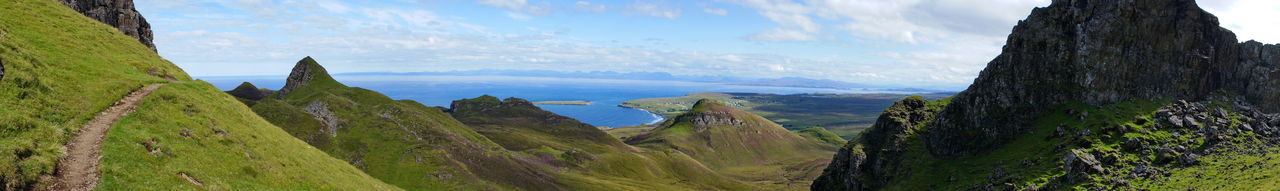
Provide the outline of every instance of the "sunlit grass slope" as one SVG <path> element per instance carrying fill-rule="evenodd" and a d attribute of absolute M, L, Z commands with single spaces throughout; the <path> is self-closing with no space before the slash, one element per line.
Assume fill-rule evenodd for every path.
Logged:
<path fill-rule="evenodd" d="M 182 70 L 131 38 L 110 27 L 82 15 L 53 0 L 0 0 L 0 60 L 6 72 L 0 82 L 0 190 L 22 190 L 42 188 L 51 182 L 57 161 L 64 153 L 64 145 L 92 117 L 129 93 L 148 84 L 192 80 Z M 198 178 L 212 188 L 347 189 L 378 189 L 390 187 L 367 177 L 345 164 L 324 156 L 283 134 L 275 127 L 263 122 L 236 102 L 222 101 L 227 96 L 208 85 L 183 82 L 164 88 L 159 95 L 168 99 L 153 97 L 121 126 L 112 129 L 108 138 L 103 166 L 115 169 L 107 170 L 102 185 L 107 189 L 123 189 L 156 187 L 180 189 L 180 183 L 186 183 L 177 172 Z M 209 128 L 230 132 L 231 137 L 211 138 L 204 142 L 179 142 L 180 129 L 191 129 L 192 135 L 209 137 Z M 135 150 L 143 147 L 139 142 L 159 140 L 162 149 L 169 149 L 169 155 L 162 157 Z M 296 172 L 328 173 L 325 175 L 296 175 L 286 178 L 280 174 Z M 253 165 L 257 174 L 251 174 L 241 165 Z M 177 109 L 195 109 L 199 113 L 185 113 Z M 237 160 L 230 155 L 250 158 Z M 337 180 L 347 181 L 343 183 L 325 183 Z M 209 123 L 195 126 L 199 120 Z"/>
<path fill-rule="evenodd" d="M 0 188 L 30 188 L 41 182 L 41 177 L 54 173 L 56 161 L 63 155 L 63 145 L 92 117 L 130 92 L 147 84 L 165 82 L 165 76 L 180 80 L 190 80 L 183 71 L 160 57 L 137 41 L 122 34 L 115 29 L 87 18 L 53 0 L 0 0 L 0 61 L 5 68 L 5 75 L 0 81 Z"/>
<path fill-rule="evenodd" d="M 259 115 L 293 135 L 326 152 L 331 156 L 344 160 L 376 178 L 409 190 L 449 190 L 453 189 L 474 190 L 519 188 L 537 190 L 553 190 L 557 188 L 551 169 L 536 165 L 510 153 L 451 117 L 439 108 L 429 107 L 413 101 L 395 100 L 374 91 L 346 86 L 332 79 L 314 59 L 306 58 L 297 63 L 296 68 L 306 68 L 311 72 L 291 74 L 291 79 L 310 79 L 292 83 L 303 84 L 295 89 L 281 91 L 259 102 L 252 107 Z"/>
<path fill-rule="evenodd" d="M 168 84 L 143 101 L 136 111 L 120 121 L 109 133 L 109 139 L 104 143 L 102 163 L 103 178 L 100 190 L 187 190 L 198 189 L 221 190 L 399 190 L 393 186 L 387 185 L 340 160 L 335 159 L 297 139 L 254 114 L 250 109 L 208 83 L 198 81 Z"/>

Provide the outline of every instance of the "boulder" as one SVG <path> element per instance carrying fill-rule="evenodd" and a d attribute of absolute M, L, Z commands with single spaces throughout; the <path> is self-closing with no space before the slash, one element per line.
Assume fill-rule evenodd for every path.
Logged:
<path fill-rule="evenodd" d="M 1063 158 L 1064 169 L 1066 172 L 1065 177 L 1068 182 L 1074 182 L 1087 179 L 1089 175 L 1101 173 L 1105 171 L 1100 162 L 1091 154 L 1079 149 L 1073 149 Z"/>

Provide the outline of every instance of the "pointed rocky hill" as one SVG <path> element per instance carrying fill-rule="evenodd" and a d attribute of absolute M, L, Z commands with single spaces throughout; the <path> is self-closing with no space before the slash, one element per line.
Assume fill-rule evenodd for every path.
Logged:
<path fill-rule="evenodd" d="M 394 185 L 411 190 L 462 189 L 504 189 L 519 188 L 537 190 L 560 190 L 553 181 L 556 177 L 549 169 L 513 155 L 456 120 L 440 109 L 405 100 L 394 100 L 379 93 L 364 89 L 349 87 L 334 80 L 314 59 L 307 57 L 298 62 L 283 88 L 274 95 L 258 102 L 253 108 L 259 115 L 297 137 L 337 158 L 347 161 L 372 176 Z"/>
<path fill-rule="evenodd" d="M 789 159 L 812 152 L 828 151 L 834 149 L 816 141 L 802 137 L 760 116 L 745 112 L 712 99 L 702 99 L 696 103 L 690 112 L 675 117 L 663 123 L 648 134 L 637 136 L 626 141 L 631 144 L 652 147 L 670 147 L 684 152 L 695 158 L 714 166 L 726 166 L 760 164 Z"/>
<path fill-rule="evenodd" d="M 1217 18 L 1198 7 L 1194 0 L 1054 0 L 1048 7 L 1037 8 L 1014 28 L 1002 53 L 993 59 L 968 89 L 952 98 L 931 102 L 907 99 L 885 111 L 874 127 L 842 148 L 822 176 L 811 186 L 815 190 L 1255 190 L 1272 190 L 1280 188 L 1271 174 L 1280 171 L 1271 164 L 1280 164 L 1280 118 L 1279 81 L 1274 77 L 1280 74 L 1280 45 L 1266 45 L 1251 40 L 1240 44 L 1233 33 L 1220 27 Z"/>

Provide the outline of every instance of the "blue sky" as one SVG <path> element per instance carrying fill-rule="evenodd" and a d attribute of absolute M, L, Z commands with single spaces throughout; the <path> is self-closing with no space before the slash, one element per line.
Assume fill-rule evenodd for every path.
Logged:
<path fill-rule="evenodd" d="M 332 72 L 401 72 L 500 69 L 576 71 L 666 72 L 681 75 L 717 75 L 764 78 L 803 77 L 875 84 L 964 87 L 998 52 L 1014 23 L 1026 17 L 1032 8 L 1049 4 L 1049 0 L 742 0 L 676 1 L 393 0 L 135 0 L 138 8 L 152 24 L 160 54 L 197 76 L 250 75 L 285 75 L 294 62 L 304 56 L 314 56 Z M 1280 39 L 1273 31 L 1280 31 L 1280 20 L 1260 18 L 1280 18 L 1280 4 L 1269 0 L 1203 1 L 1202 6 L 1221 16 L 1224 26 L 1237 32 L 1242 38 L 1274 43 Z"/>

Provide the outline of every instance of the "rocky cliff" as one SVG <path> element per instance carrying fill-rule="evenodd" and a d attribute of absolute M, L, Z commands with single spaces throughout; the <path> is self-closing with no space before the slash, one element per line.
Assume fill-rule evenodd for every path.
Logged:
<path fill-rule="evenodd" d="M 320 66 L 314 59 L 308 56 L 297 62 L 286 80 L 286 85 L 280 89 L 276 95 L 280 98 L 282 98 L 300 88 L 307 86 L 312 83 L 320 83 L 341 85 L 332 79 L 324 67 Z"/>
<path fill-rule="evenodd" d="M 153 42 L 153 35 L 150 25 L 146 20 L 136 9 L 132 0 L 59 0 L 65 5 L 81 13 L 86 16 L 94 19 L 118 29 L 126 35 L 134 38 L 154 51 L 157 50 Z"/>
<path fill-rule="evenodd" d="M 1280 129 L 1280 119 L 1280 69 L 1280 46 L 1251 41 L 1240 43 L 1232 32 L 1220 27 L 1216 17 L 1198 7 L 1194 0 L 1054 0 L 1050 6 L 1036 9 L 1013 29 L 1001 54 L 994 58 L 967 90 L 953 97 L 941 109 L 913 107 L 912 100 L 905 100 L 884 113 L 874 127 L 840 151 L 822 177 L 814 181 L 813 190 L 1095 190 L 1274 190 L 1278 178 L 1268 177 L 1280 162 Z"/>
<path fill-rule="evenodd" d="M 967 90 L 955 96 L 952 104 L 941 112 L 927 140 L 931 153 L 941 156 L 955 156 L 985 152 L 1029 131 L 1029 122 L 1051 106 L 1076 101 L 1094 105 L 1102 105 L 1131 100 L 1177 99 L 1202 100 L 1215 91 L 1224 90 L 1245 96 L 1249 101 L 1267 111 L 1280 111 L 1280 67 L 1280 46 L 1252 42 L 1239 43 L 1232 32 L 1220 27 L 1216 17 L 1199 8 L 1193 0 L 1143 0 L 1125 1 L 1103 0 L 1054 0 L 1050 6 L 1036 9 L 1013 29 L 1001 54 L 994 59 Z"/>
<path fill-rule="evenodd" d="M 908 136 L 915 134 L 919 125 L 931 121 L 938 107 L 929 107 L 930 103 L 919 96 L 915 96 L 897 102 L 883 113 L 869 130 L 863 132 L 856 141 L 850 142 L 838 151 L 832 162 L 824 171 L 822 176 L 815 180 L 812 186 L 812 190 L 864 190 L 878 188 L 888 183 L 888 175 L 897 169 L 898 162 L 902 157 L 907 148 Z"/>

